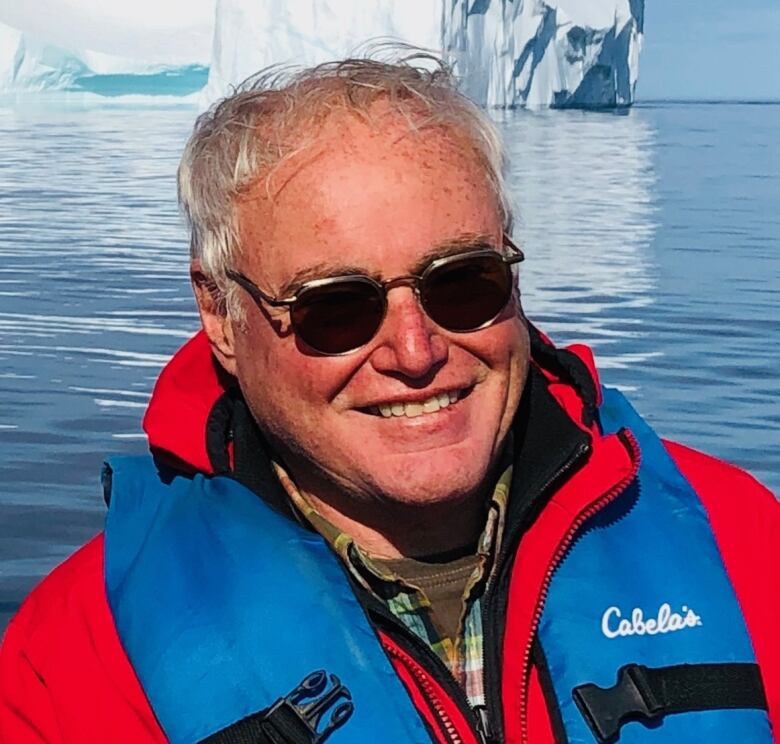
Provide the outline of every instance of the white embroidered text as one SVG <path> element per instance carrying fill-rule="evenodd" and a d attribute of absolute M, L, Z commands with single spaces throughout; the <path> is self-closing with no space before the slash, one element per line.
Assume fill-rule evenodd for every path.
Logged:
<path fill-rule="evenodd" d="M 701 618 L 690 608 L 683 605 L 680 612 L 673 612 L 669 603 L 664 603 L 660 607 L 655 617 L 645 618 L 642 608 L 633 608 L 630 617 L 623 617 L 619 608 L 615 606 L 609 607 L 603 614 L 601 624 L 602 633 L 609 639 L 637 635 L 647 635 L 664 634 L 702 625 Z"/>

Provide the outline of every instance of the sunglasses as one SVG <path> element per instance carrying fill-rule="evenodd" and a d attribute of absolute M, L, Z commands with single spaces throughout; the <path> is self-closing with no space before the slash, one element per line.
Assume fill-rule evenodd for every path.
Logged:
<path fill-rule="evenodd" d="M 387 311 L 387 291 L 398 286 L 408 286 L 412 288 L 426 314 L 441 327 L 451 332 L 466 333 L 487 327 L 502 313 L 510 299 L 514 284 L 512 265 L 524 261 L 524 253 L 505 235 L 503 241 L 510 254 L 505 256 L 489 246 L 479 246 L 463 252 L 433 260 L 425 266 L 419 275 L 403 276 L 384 281 L 378 281 L 369 276 L 358 274 L 318 279 L 306 282 L 290 297 L 278 298 L 267 294 L 242 273 L 229 270 L 225 274 L 249 293 L 256 303 L 288 308 L 292 327 L 298 338 L 314 351 L 326 355 L 341 355 L 355 351 L 368 343 L 380 329 Z"/>

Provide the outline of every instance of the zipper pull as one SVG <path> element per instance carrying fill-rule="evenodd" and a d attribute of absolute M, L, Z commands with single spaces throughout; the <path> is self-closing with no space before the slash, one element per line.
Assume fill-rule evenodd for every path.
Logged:
<path fill-rule="evenodd" d="M 492 744 L 494 740 L 487 709 L 486 706 L 478 705 L 473 707 L 477 722 L 477 731 L 480 743 L 481 744 Z"/>

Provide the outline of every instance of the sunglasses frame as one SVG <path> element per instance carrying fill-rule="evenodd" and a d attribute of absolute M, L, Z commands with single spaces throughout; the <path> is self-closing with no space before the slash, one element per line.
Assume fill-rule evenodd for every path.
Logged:
<path fill-rule="evenodd" d="M 275 297 L 265 292 L 243 273 L 231 270 L 226 270 L 226 276 L 247 291 L 258 305 L 264 302 L 273 307 L 286 307 L 290 313 L 290 320 L 294 331 L 308 346 L 318 353 L 328 356 L 339 356 L 351 353 L 366 345 L 367 342 L 341 352 L 329 352 L 318 349 L 299 335 L 291 308 L 309 291 L 331 285 L 349 282 L 362 282 L 374 288 L 382 300 L 383 308 L 381 320 L 374 335 L 379 331 L 386 315 L 387 307 L 387 294 L 390 289 L 401 286 L 410 286 L 428 316 L 436 322 L 427 309 L 420 287 L 431 272 L 442 267 L 465 259 L 497 256 L 504 264 L 510 267 L 525 260 L 524 252 L 504 233 L 503 238 L 503 246 L 511 251 L 510 255 L 504 255 L 492 248 L 486 247 L 454 254 L 434 259 L 426 265 L 421 274 L 405 275 L 382 281 L 378 281 L 369 276 L 361 274 L 351 274 L 312 280 L 303 283 L 294 295 L 282 298 Z M 500 312 L 475 328 L 460 330 L 444 329 L 456 333 L 469 333 L 485 328 L 495 321 Z"/>

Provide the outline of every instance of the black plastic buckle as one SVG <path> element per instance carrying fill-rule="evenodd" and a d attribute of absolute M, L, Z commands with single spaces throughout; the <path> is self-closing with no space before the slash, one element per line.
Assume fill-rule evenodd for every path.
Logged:
<path fill-rule="evenodd" d="M 651 688 L 647 675 L 647 667 L 635 664 L 630 664 L 619 669 L 617 683 L 613 687 L 603 688 L 591 683 L 578 686 L 572 692 L 574 700 L 601 744 L 612 744 L 619 739 L 620 729 L 624 723 L 633 720 L 651 721 L 663 715 L 664 707 Z"/>
<path fill-rule="evenodd" d="M 349 690 L 342 684 L 336 675 L 329 675 L 323 670 L 310 673 L 291 693 L 275 702 L 263 717 L 261 726 L 263 732 L 271 741 L 295 744 L 322 744 L 333 732 L 347 721 L 355 710 Z M 326 726 L 320 731 L 321 720 L 333 709 Z M 329 681 L 332 687 L 326 690 Z"/>

